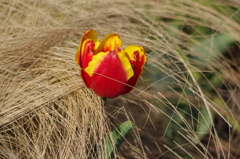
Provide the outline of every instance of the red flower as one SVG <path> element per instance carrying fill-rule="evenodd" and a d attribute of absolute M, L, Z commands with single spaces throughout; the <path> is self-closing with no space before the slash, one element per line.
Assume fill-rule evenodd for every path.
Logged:
<path fill-rule="evenodd" d="M 77 51 L 75 60 L 81 68 L 80 72 L 83 80 L 87 87 L 92 89 L 98 96 L 105 98 L 113 98 L 126 93 L 130 92 L 136 84 L 137 80 L 141 73 L 146 60 L 146 58 L 143 47 L 132 45 L 127 46 L 125 49 L 121 50 L 122 42 L 118 35 L 113 33 L 109 34 L 103 38 L 101 42 L 98 41 L 98 35 L 96 31 L 92 30 L 87 30 L 84 34 Z"/>

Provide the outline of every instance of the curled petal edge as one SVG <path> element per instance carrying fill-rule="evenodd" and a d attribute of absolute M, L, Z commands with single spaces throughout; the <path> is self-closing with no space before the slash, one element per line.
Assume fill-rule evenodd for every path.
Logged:
<path fill-rule="evenodd" d="M 83 53 L 84 48 L 83 45 L 84 47 L 84 42 L 88 39 L 92 40 L 95 45 L 95 47 L 97 47 L 99 42 L 98 39 L 98 35 L 96 31 L 91 29 L 87 31 L 83 34 L 82 40 L 81 38 L 78 49 L 76 53 L 75 61 L 80 65 L 78 66 L 82 66 L 80 64 L 82 60 L 81 57 L 82 59 L 83 55 L 84 51 Z"/>

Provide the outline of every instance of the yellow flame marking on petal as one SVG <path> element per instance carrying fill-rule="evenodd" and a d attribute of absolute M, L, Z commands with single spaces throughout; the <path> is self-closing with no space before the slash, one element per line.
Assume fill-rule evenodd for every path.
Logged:
<path fill-rule="evenodd" d="M 118 56 L 120 61 L 121 61 L 122 66 L 126 73 L 127 80 L 129 80 L 134 74 L 134 72 L 128 58 L 123 54 L 120 52 L 118 52 L 117 55 Z"/>
<path fill-rule="evenodd" d="M 121 47 L 122 46 L 122 42 L 120 38 L 119 38 L 117 34 L 113 33 L 109 33 L 111 34 L 106 35 L 101 41 L 96 49 L 96 53 L 105 51 L 109 51 L 107 50 L 105 50 L 107 45 L 108 45 L 110 44 L 105 45 L 107 44 L 105 43 L 110 43 L 109 39 L 113 38 L 111 41 L 115 38 L 117 37 L 118 39 L 117 38 L 118 43 L 117 41 L 117 46 Z"/>
<path fill-rule="evenodd" d="M 91 60 L 88 65 L 88 66 L 85 70 L 88 74 L 88 75 L 92 77 L 93 74 L 95 70 L 95 68 L 96 70 L 101 63 L 107 54 L 108 53 L 102 52 L 101 52 L 93 56 L 92 62 Z"/>
<path fill-rule="evenodd" d="M 139 51 L 139 57 L 142 58 L 140 57 L 144 56 L 144 61 L 146 61 L 146 57 L 144 52 L 144 48 L 140 46 L 133 45 L 129 45 L 124 48 L 124 52 L 127 54 L 130 59 L 130 60 L 134 60 L 135 62 L 134 53 L 135 51 Z"/>
<path fill-rule="evenodd" d="M 86 31 L 83 36 L 81 40 L 80 39 L 80 43 L 78 49 L 76 53 L 75 61 L 80 65 L 80 62 L 83 55 L 82 55 L 85 48 L 84 47 L 87 41 L 92 40 L 94 40 L 92 41 L 96 44 L 95 45 L 94 49 L 97 48 L 100 42 L 98 40 L 98 35 L 96 31 L 91 29 L 87 31 Z"/>
<path fill-rule="evenodd" d="M 95 50 L 99 47 L 100 43 L 100 41 L 96 41 L 95 43 L 94 50 Z"/>
<path fill-rule="evenodd" d="M 98 33 L 94 30 L 91 29 L 91 30 L 86 31 L 83 36 L 82 40 L 89 39 L 93 40 L 95 44 L 98 40 Z"/>
<path fill-rule="evenodd" d="M 87 42 L 93 40 L 91 39 L 87 39 L 84 41 L 83 42 L 81 46 L 81 49 L 80 47 L 79 45 L 77 52 L 76 53 L 75 61 L 78 63 L 79 67 L 81 62 L 80 60 L 82 59 L 85 48 L 85 46 Z"/>
<path fill-rule="evenodd" d="M 122 42 L 118 35 L 117 34 L 109 38 L 106 42 L 104 46 L 104 50 L 106 50 L 110 51 L 111 50 L 112 51 L 116 49 L 117 47 L 117 49 L 122 46 Z"/>

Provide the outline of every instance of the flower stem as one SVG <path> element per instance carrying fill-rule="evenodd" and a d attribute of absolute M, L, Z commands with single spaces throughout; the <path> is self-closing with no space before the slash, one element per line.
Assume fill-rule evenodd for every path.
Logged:
<path fill-rule="evenodd" d="M 106 104 L 107 98 L 103 97 L 102 99 L 104 103 L 104 106 L 106 106 Z"/>

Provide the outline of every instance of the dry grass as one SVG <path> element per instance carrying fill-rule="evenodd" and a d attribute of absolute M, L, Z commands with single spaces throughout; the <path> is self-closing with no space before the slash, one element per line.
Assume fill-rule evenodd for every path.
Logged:
<path fill-rule="evenodd" d="M 128 119 L 132 120 L 137 124 L 117 154 L 118 158 L 156 158 L 162 156 L 168 158 L 226 158 L 239 158 L 239 153 L 239 102 L 239 61 L 230 53 L 239 49 L 240 35 L 239 13 L 240 3 L 236 1 L 199 2 L 195 1 L 152 1 L 148 2 L 143 0 L 139 2 L 114 0 L 114 1 L 49 0 L 45 1 L 35 0 L 0 0 L 0 142 L 0 158 L 85 158 L 92 157 L 94 146 L 101 146 L 102 138 L 115 126 Z M 96 29 L 102 37 L 110 32 L 117 32 L 122 39 L 124 45 L 134 44 L 144 46 L 147 51 L 147 64 L 142 77 L 136 89 L 129 94 L 109 101 L 105 108 L 100 98 L 93 94 L 91 90 L 87 89 L 79 77 L 79 68 L 74 61 L 76 49 L 83 32 L 89 29 Z M 204 48 L 192 32 L 198 32 L 198 26 L 207 27 L 218 34 L 223 33 L 229 35 L 235 42 L 234 48 L 226 51 L 230 57 L 216 53 L 215 47 L 206 48 L 211 59 L 191 50 L 191 44 L 198 45 Z M 180 104 L 184 100 L 190 108 L 197 109 L 202 118 L 209 121 L 213 124 L 205 129 L 209 131 L 201 140 L 195 130 L 194 121 L 205 124 L 193 114 L 181 109 Z M 208 84 L 215 90 L 214 96 L 203 88 L 202 83 L 199 83 L 199 76 L 204 77 L 206 71 L 214 74 L 221 79 L 221 88 L 206 80 Z M 166 139 L 166 133 L 171 122 L 176 122 L 176 132 L 185 142 Z M 210 35 L 200 33 L 200 37 L 208 39 Z M 207 113 L 203 115 L 199 108 L 206 108 Z M 202 60 L 187 58 L 190 56 L 196 56 Z M 175 25 L 183 25 L 183 28 L 177 29 Z M 191 119 L 186 119 L 183 113 L 187 114 Z M 173 115 L 181 119 L 181 123 Z M 191 32 L 183 31 L 187 28 Z M 157 76 L 161 73 L 165 74 L 161 76 Z"/>

